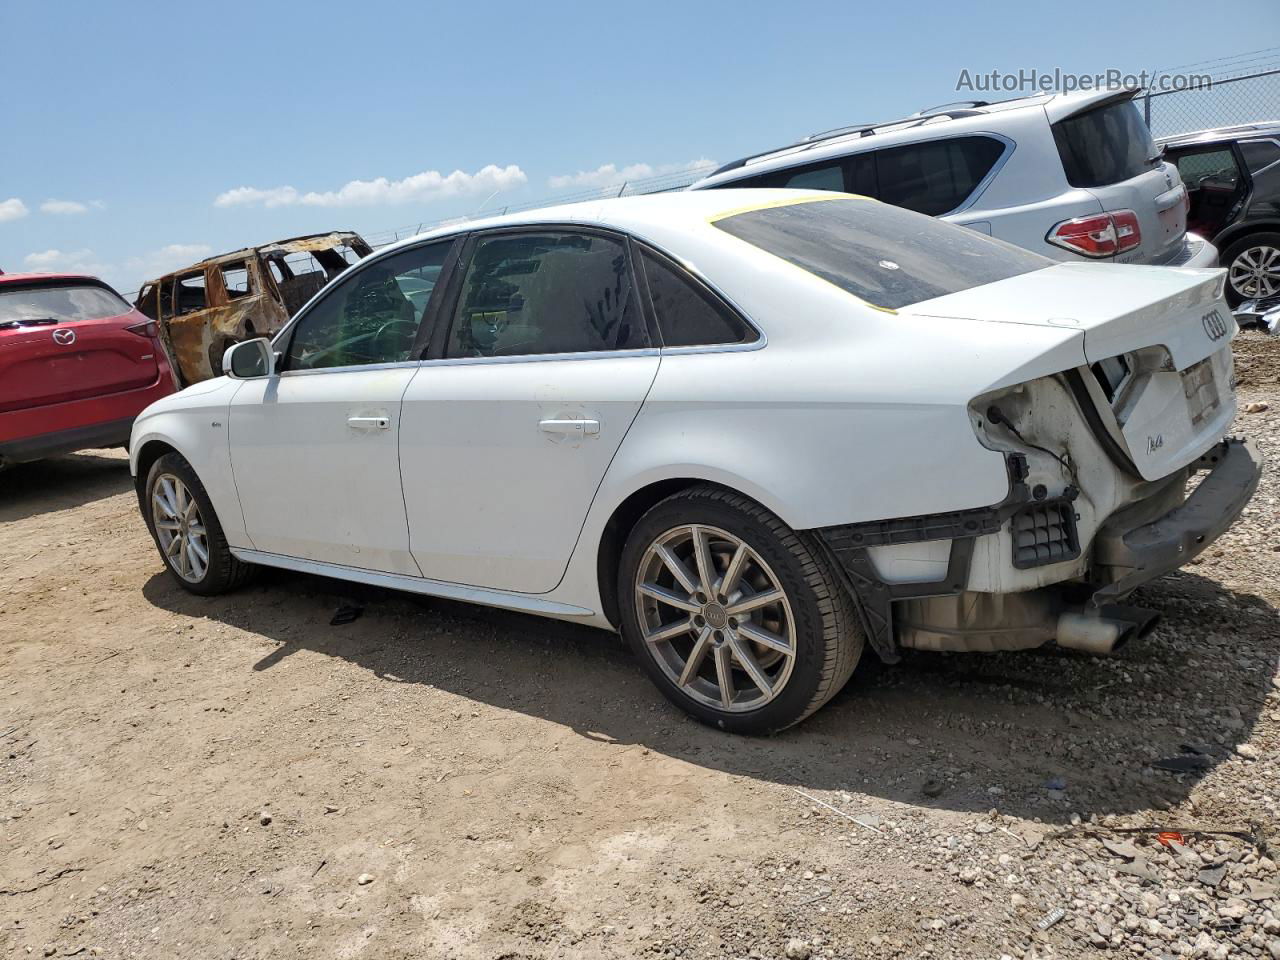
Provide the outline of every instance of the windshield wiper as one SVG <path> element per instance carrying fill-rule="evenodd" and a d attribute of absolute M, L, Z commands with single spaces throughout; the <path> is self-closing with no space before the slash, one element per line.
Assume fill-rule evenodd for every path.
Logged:
<path fill-rule="evenodd" d="M 46 325 L 55 325 L 64 322 L 57 318 L 45 317 L 47 318 L 25 318 L 20 320 L 0 321 L 0 329 L 13 329 L 25 326 Z"/>

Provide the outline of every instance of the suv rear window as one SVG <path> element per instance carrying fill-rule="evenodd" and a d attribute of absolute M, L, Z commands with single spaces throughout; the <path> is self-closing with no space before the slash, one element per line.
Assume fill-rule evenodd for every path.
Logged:
<path fill-rule="evenodd" d="M 969 230 L 903 209 L 864 199 L 840 197 L 816 197 L 798 202 L 729 214 L 712 222 L 716 227 L 811 273 L 873 305 L 893 309 L 1048 267 L 1052 260 Z"/>
<path fill-rule="evenodd" d="M 110 289 L 92 284 L 63 283 L 12 287 L 0 284 L 0 324 L 20 324 L 42 320 L 54 320 L 60 322 L 93 320 L 125 315 L 131 311 L 130 306 Z"/>
<path fill-rule="evenodd" d="M 1078 188 L 1098 187 L 1125 181 L 1152 169 L 1153 160 L 1159 152 L 1137 107 L 1130 99 L 1100 106 L 1058 122 L 1051 127 L 1068 182 Z"/>

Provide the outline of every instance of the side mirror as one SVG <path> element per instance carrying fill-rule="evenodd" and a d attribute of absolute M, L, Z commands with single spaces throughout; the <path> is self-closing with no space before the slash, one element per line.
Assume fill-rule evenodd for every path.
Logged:
<path fill-rule="evenodd" d="M 275 357 L 269 340 L 265 338 L 257 338 L 234 344 L 225 351 L 222 362 L 223 372 L 231 378 L 243 380 L 269 377 L 274 374 L 275 364 Z"/>

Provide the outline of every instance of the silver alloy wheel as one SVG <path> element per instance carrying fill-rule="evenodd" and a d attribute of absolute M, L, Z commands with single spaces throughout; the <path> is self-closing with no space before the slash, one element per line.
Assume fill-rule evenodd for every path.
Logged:
<path fill-rule="evenodd" d="M 720 710 L 742 712 L 758 709 L 779 695 L 789 679 L 796 660 L 796 631 L 790 601 L 775 574 L 759 554 L 740 538 L 716 527 L 692 524 L 671 528 L 652 542 L 641 560 L 635 583 L 635 602 L 646 647 L 669 679 L 694 700 Z"/>
<path fill-rule="evenodd" d="M 1262 245 L 1245 249 L 1232 262 L 1229 269 L 1229 279 L 1236 293 L 1246 299 L 1270 297 L 1280 292 L 1280 250 L 1275 247 Z"/>
<path fill-rule="evenodd" d="M 197 583 L 203 580 L 208 567 L 209 554 L 206 530 L 197 502 L 181 479 L 172 474 L 164 473 L 157 477 L 151 493 L 153 521 L 162 552 L 173 570 L 187 582 Z"/>

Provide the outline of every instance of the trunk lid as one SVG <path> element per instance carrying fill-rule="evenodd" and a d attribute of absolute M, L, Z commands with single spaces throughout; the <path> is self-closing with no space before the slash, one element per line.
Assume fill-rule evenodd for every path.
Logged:
<path fill-rule="evenodd" d="M 1156 480 L 1190 463 L 1223 435 L 1235 412 L 1230 343 L 1238 329 L 1222 294 L 1225 271 L 1069 262 L 901 308 L 899 314 L 957 318 L 1078 330 L 1083 337 L 1083 351 L 1090 368 L 1081 373 L 1102 421 L 1127 453 L 1144 479 Z M 1128 372 L 1117 376 L 1121 356 Z"/>

